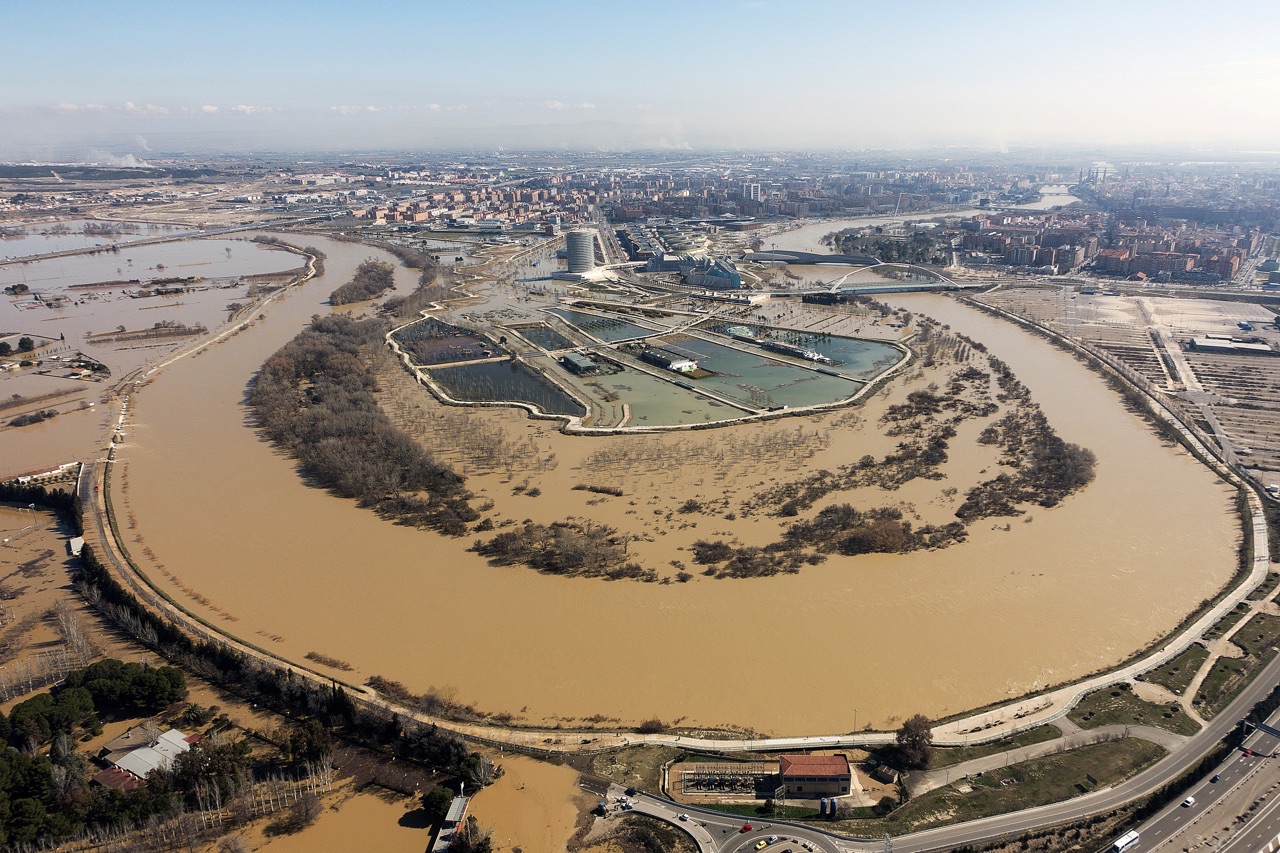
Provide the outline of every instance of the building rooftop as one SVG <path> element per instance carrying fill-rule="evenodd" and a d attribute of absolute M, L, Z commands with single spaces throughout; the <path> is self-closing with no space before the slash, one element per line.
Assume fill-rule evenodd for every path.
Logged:
<path fill-rule="evenodd" d="M 784 777 L 796 775 L 805 776 L 827 776 L 846 775 L 850 773 L 849 763 L 844 755 L 825 756 L 809 755 L 800 755 L 790 756 L 784 755 L 779 760 L 780 775 Z"/>
<path fill-rule="evenodd" d="M 574 353 L 566 353 L 563 357 L 563 361 L 580 371 L 594 370 L 597 366 L 597 364 L 584 356 Z"/>
<path fill-rule="evenodd" d="M 465 814 L 467 808 L 468 800 L 465 796 L 458 796 L 453 799 L 445 818 L 445 824 L 455 824 L 460 822 Z"/>
<path fill-rule="evenodd" d="M 104 787 L 129 792 L 142 787 L 144 783 L 134 775 L 113 767 L 101 771 L 93 777 L 92 781 Z"/>
<path fill-rule="evenodd" d="M 1226 352 L 1235 352 L 1247 354 L 1275 354 L 1276 351 L 1264 343 L 1244 343 L 1216 337 L 1194 337 L 1191 342 L 1196 349 L 1215 350 Z"/>
<path fill-rule="evenodd" d="M 110 750 L 105 760 L 118 769 L 132 774 L 142 780 L 154 769 L 168 769 L 180 753 L 187 752 L 198 738 L 194 736 L 189 737 L 174 728 L 162 733 L 154 744 L 146 744 L 147 738 L 140 728 L 135 728 L 109 743 L 106 748 Z"/>

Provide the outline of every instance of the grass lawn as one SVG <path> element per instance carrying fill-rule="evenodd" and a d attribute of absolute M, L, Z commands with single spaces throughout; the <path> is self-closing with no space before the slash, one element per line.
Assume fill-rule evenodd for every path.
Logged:
<path fill-rule="evenodd" d="M 1241 647 L 1250 657 L 1261 657 L 1269 652 L 1274 653 L 1276 644 L 1280 641 L 1280 617 L 1260 612 L 1233 636 L 1232 642 Z"/>
<path fill-rule="evenodd" d="M 1164 749 L 1147 741 L 1132 738 L 1085 747 L 990 772 L 963 782 L 972 789 L 963 794 L 954 785 L 932 791 L 903 805 L 886 818 L 836 823 L 832 828 L 862 837 L 875 838 L 887 833 L 894 836 L 933 827 L 948 825 L 1069 799 L 1097 788 L 1115 784 L 1135 774 L 1164 756 Z"/>
<path fill-rule="evenodd" d="M 1262 584 L 1255 590 L 1248 595 L 1248 600 L 1256 601 L 1266 598 L 1270 593 L 1280 582 L 1280 573 L 1272 572 L 1267 575 Z"/>
<path fill-rule="evenodd" d="M 1055 739 L 1061 737 L 1062 731 L 1055 726 L 1046 724 L 1004 739 L 987 743 L 963 747 L 938 747 L 934 749 L 929 765 L 929 769 L 936 769 L 957 764 L 974 759 Z"/>
<path fill-rule="evenodd" d="M 1249 612 L 1249 605 L 1242 601 L 1232 610 L 1207 631 L 1205 635 L 1205 640 L 1213 640 L 1223 636 Z"/>
<path fill-rule="evenodd" d="M 1196 642 L 1169 662 L 1140 676 L 1140 680 L 1164 686 L 1176 695 L 1182 695 L 1209 655 L 1208 649 Z"/>
<path fill-rule="evenodd" d="M 1236 659 L 1220 659 L 1205 678 L 1196 697 L 1193 701 L 1201 715 L 1207 719 L 1218 713 L 1234 699 L 1257 671 L 1267 664 L 1276 654 L 1276 646 L 1280 641 L 1280 617 L 1260 613 L 1255 616 L 1233 636 L 1232 641 L 1245 652 L 1245 657 Z"/>
<path fill-rule="evenodd" d="M 1199 725 L 1189 717 L 1177 705 L 1165 706 L 1146 701 L 1135 696 L 1131 690 L 1115 687 L 1102 689 L 1088 695 L 1068 714 L 1068 718 L 1083 728 L 1090 729 L 1112 724 L 1127 725 L 1146 725 L 1161 728 L 1175 733 L 1189 735 L 1199 731 Z"/>
<path fill-rule="evenodd" d="M 592 757 L 590 772 L 626 786 L 634 787 L 650 792 L 658 792 L 660 788 L 662 764 L 681 754 L 681 750 L 659 746 L 636 746 L 599 754 Z"/>

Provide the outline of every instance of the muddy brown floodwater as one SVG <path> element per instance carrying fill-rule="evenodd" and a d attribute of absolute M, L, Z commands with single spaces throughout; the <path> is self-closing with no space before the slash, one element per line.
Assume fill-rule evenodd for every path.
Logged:
<path fill-rule="evenodd" d="M 1011 365 L 1064 437 L 1093 449 L 1099 458 L 1095 482 L 1054 510 L 1032 509 L 1033 522 L 974 524 L 969 541 L 943 551 L 833 559 L 796 575 L 664 585 L 543 576 L 523 568 L 494 568 L 466 550 L 473 538 L 451 539 L 398 526 L 301 482 L 292 462 L 255 435 L 242 402 L 247 382 L 266 358 L 296 333 L 362 259 L 376 252 L 366 247 L 310 239 L 328 253 L 328 275 L 297 290 L 268 311 L 266 321 L 164 371 L 135 397 L 115 493 L 127 498 L 138 528 L 125 533 L 135 554 L 149 548 L 159 583 L 194 610 L 217 620 L 231 633 L 299 661 L 311 650 L 350 662 L 353 681 L 379 673 L 421 690 L 433 685 L 487 711 L 515 713 L 530 721 L 603 715 L 633 721 L 654 716 L 691 724 L 748 726 L 779 735 L 847 731 L 855 725 L 888 726 L 907 714 L 952 714 L 1108 667 L 1154 640 L 1219 589 L 1232 574 L 1237 531 L 1229 489 L 1181 450 L 1163 444 L 1086 368 L 1045 342 L 943 297 L 904 297 L 902 305 L 928 312 L 986 344 Z"/>
<path fill-rule="evenodd" d="M 565 850 L 580 812 L 596 804 L 578 785 L 578 774 L 569 767 L 559 766 L 517 755 L 503 757 L 489 756 L 503 767 L 504 773 L 496 782 L 478 792 L 471 801 L 469 811 L 481 825 L 493 833 L 494 849 L 498 852 L 519 849 L 527 853 L 556 853 Z"/>
<path fill-rule="evenodd" d="M 353 850 L 371 850 L 380 853 L 420 853 L 427 848 L 431 838 L 430 830 L 421 827 L 420 813 L 414 814 L 419 803 L 401 798 L 383 798 L 371 793 L 358 793 L 350 796 L 337 805 L 326 808 L 313 826 L 302 832 L 260 841 L 252 831 L 246 839 L 254 850 L 264 850 L 270 853 L 348 853 Z"/>

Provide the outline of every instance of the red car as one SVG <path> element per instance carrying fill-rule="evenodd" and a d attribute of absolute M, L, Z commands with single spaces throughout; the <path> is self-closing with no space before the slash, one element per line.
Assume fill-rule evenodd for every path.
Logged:
<path fill-rule="evenodd" d="M 1251 757 L 1255 754 L 1251 749 L 1245 748 L 1242 753 L 1244 757 Z"/>
<path fill-rule="evenodd" d="M 745 823 L 738 832 L 742 833 L 746 833 L 752 831 L 753 827 L 750 823 Z"/>

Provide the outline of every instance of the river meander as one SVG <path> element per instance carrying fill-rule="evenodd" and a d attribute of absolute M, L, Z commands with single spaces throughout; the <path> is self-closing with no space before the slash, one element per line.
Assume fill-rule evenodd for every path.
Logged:
<path fill-rule="evenodd" d="M 265 359 L 294 335 L 362 259 L 382 254 L 362 246 L 307 239 L 328 253 L 328 274 L 282 298 L 259 324 L 165 370 L 134 397 L 115 493 L 137 520 L 125 537 L 135 554 L 150 548 L 156 582 L 177 598 L 234 634 L 298 661 L 312 650 L 351 662 L 350 681 L 381 673 L 417 689 L 444 688 L 485 710 L 523 715 L 529 721 L 592 716 L 740 725 L 778 734 L 849 731 L 855 723 L 885 726 L 915 712 L 941 717 L 1110 666 L 1160 636 L 1231 577 L 1237 531 L 1229 489 L 1181 450 L 1164 445 L 1090 371 L 1048 343 L 941 296 L 901 296 L 892 301 L 932 315 L 986 344 L 1013 368 L 1065 439 L 1093 448 L 1099 458 L 1096 482 L 1054 510 L 1032 509 L 1030 522 L 975 524 L 968 542 L 943 551 L 833 559 L 797 574 L 742 581 L 706 579 L 667 585 L 551 577 L 520 568 L 494 568 L 466 550 L 473 538 L 451 539 L 386 523 L 369 511 L 302 484 L 292 461 L 256 436 L 242 401 L 246 384 Z M 412 271 L 397 269 L 401 291 L 413 283 Z M 601 442 L 610 438 L 574 437 L 564 441 Z"/>

